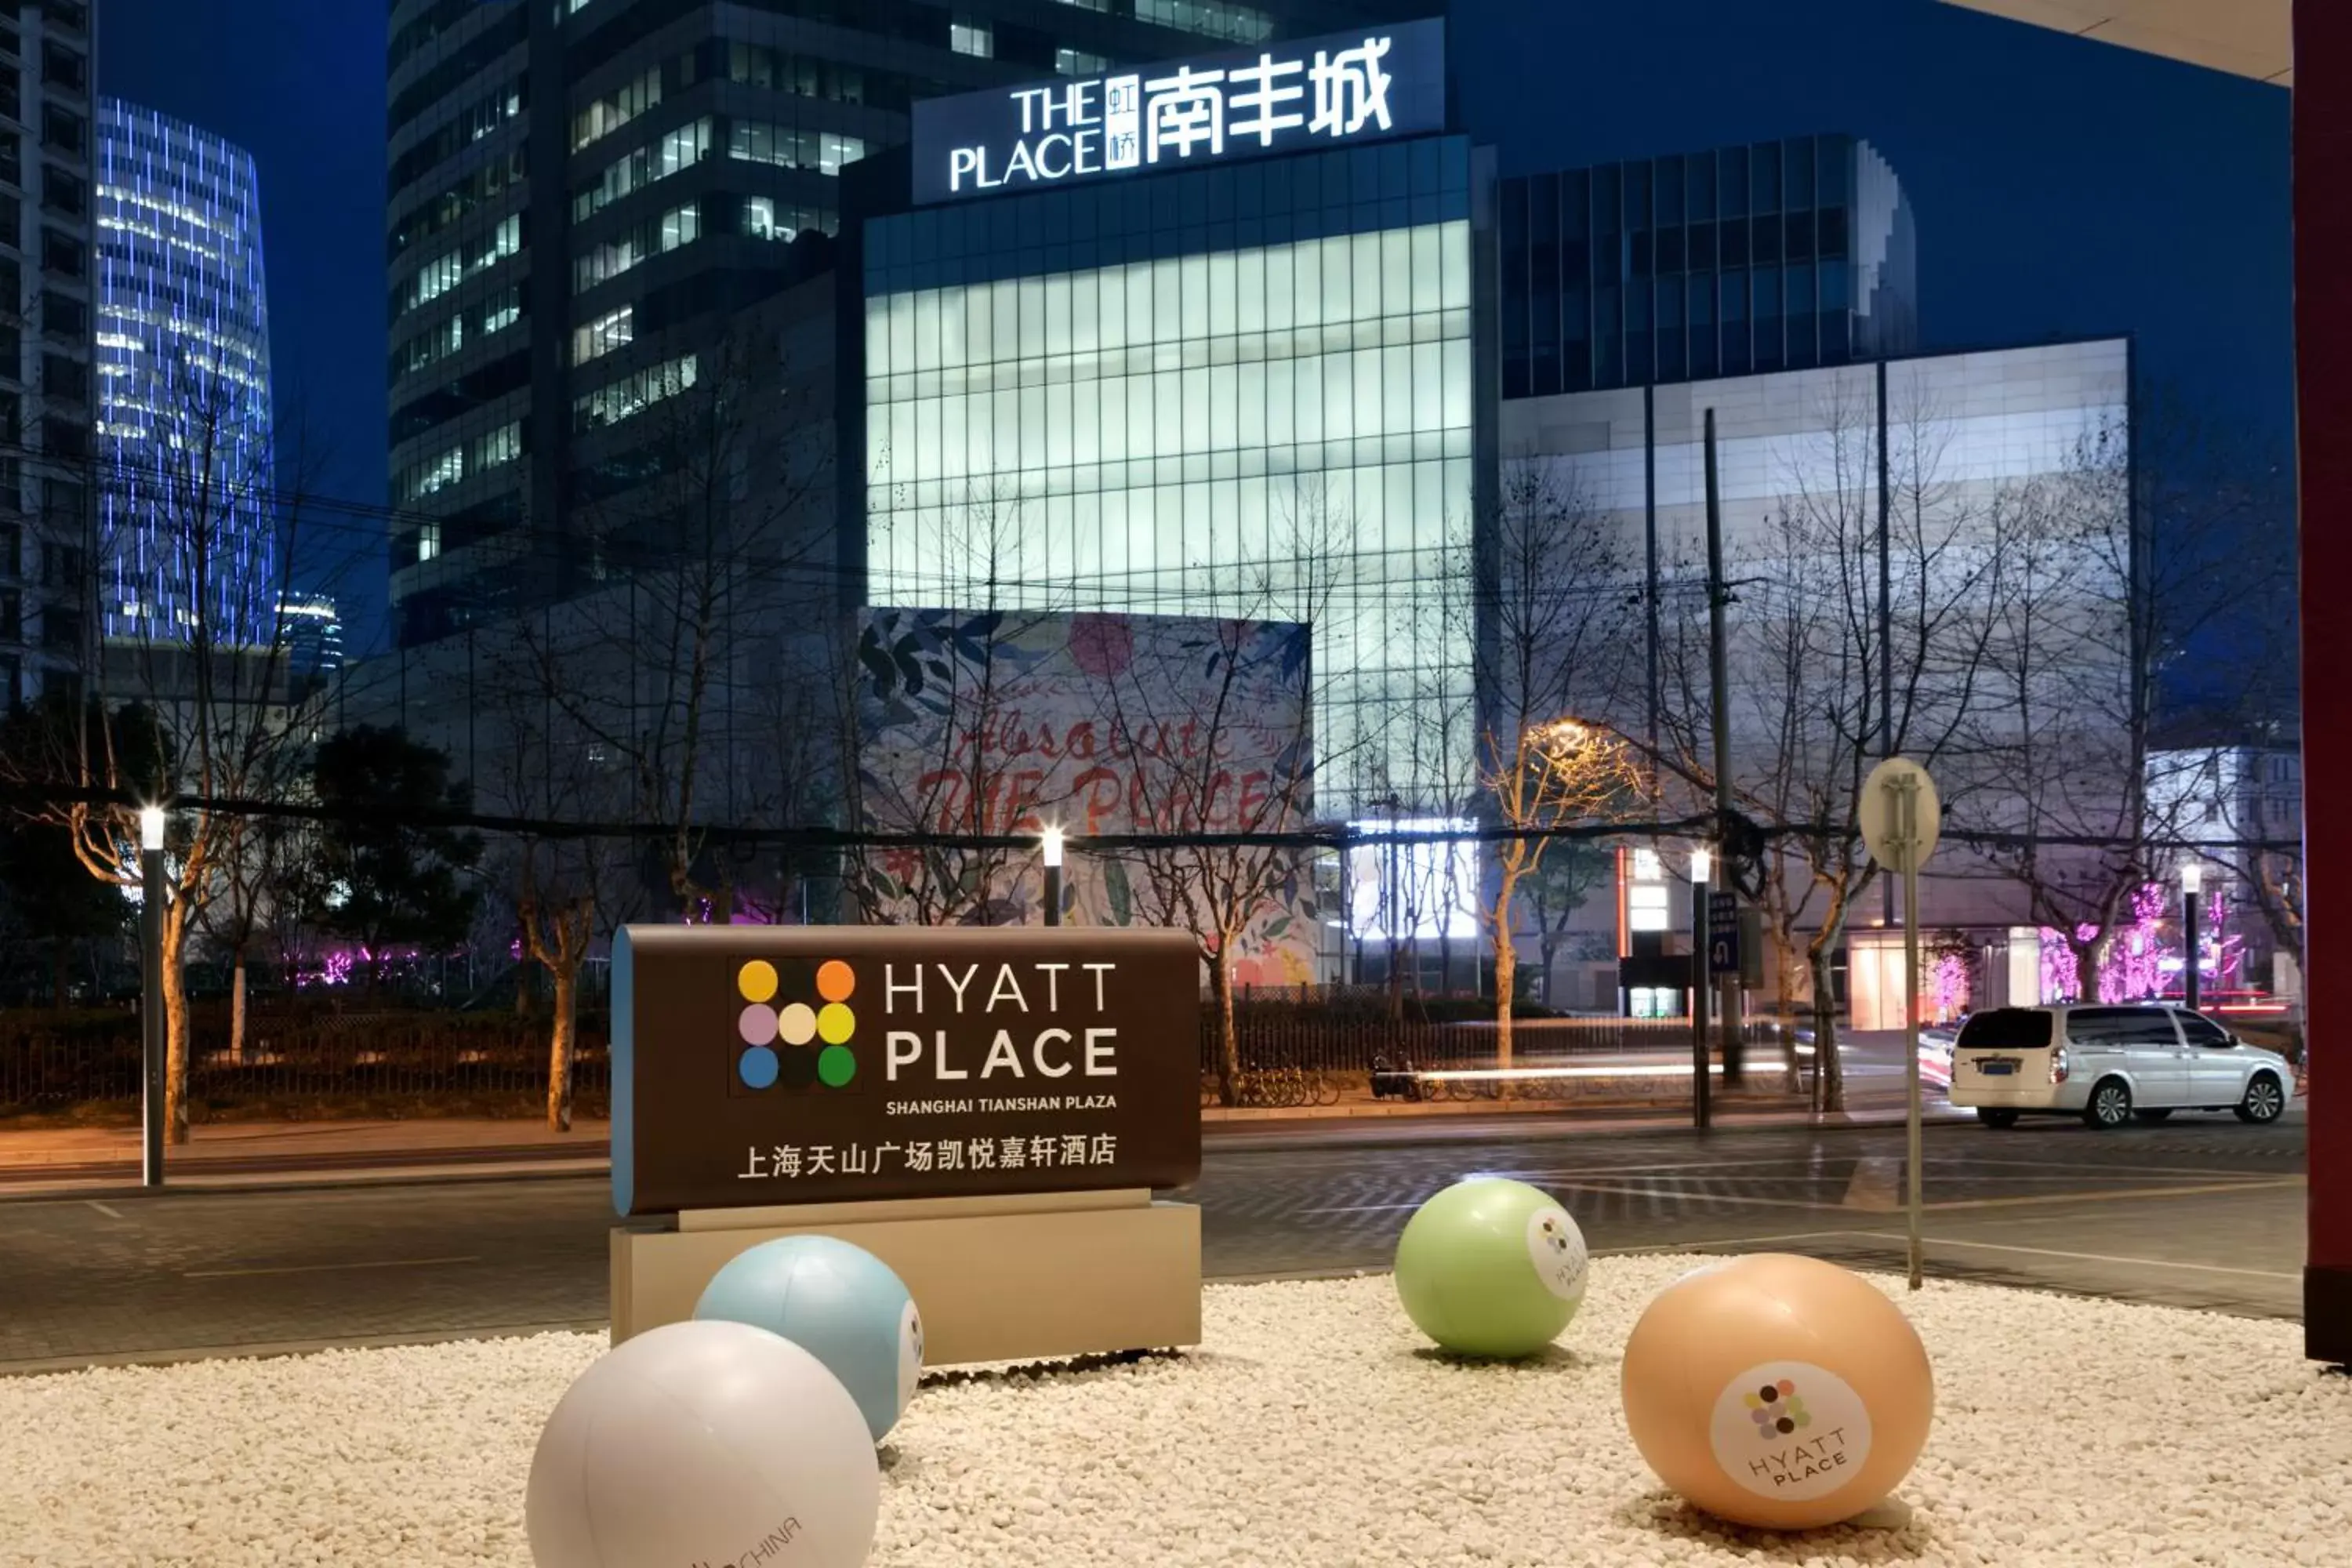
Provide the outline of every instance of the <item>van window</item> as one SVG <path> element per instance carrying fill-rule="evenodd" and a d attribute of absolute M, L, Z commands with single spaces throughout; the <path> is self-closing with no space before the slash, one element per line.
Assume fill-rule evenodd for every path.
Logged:
<path fill-rule="evenodd" d="M 2079 1044 L 2176 1047 L 2178 1043 L 2168 1011 L 2154 1007 L 2105 1007 L 2073 1010 L 2068 1014 L 2066 1029 L 2069 1038 Z"/>
<path fill-rule="evenodd" d="M 2184 1012 L 2175 1016 L 2189 1045 L 2205 1048 L 2229 1048 L 2235 1043 L 2224 1030 L 2210 1021 L 2198 1015 Z"/>
<path fill-rule="evenodd" d="M 1954 1048 L 2033 1049 L 2046 1047 L 2051 1042 L 2052 1016 L 2045 1010 L 2024 1008 L 1998 1008 L 1971 1014 L 1963 1027 Z"/>

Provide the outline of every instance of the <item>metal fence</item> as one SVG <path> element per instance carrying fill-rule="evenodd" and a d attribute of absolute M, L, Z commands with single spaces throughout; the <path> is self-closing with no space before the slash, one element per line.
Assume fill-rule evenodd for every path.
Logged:
<path fill-rule="evenodd" d="M 390 1110 L 402 1114 L 528 1114 L 546 1089 L 549 1023 L 542 1016 L 419 1009 L 257 1005 L 247 1017 L 244 1048 L 232 1053 L 227 1005 L 203 1002 L 192 1009 L 189 1099 L 194 1116 L 267 1112 L 299 1118 Z M 1254 992 L 1235 997 L 1243 1105 L 1291 1109 L 1377 1097 L 1419 1101 L 1497 1098 L 1507 1081 L 1492 1076 L 1498 1043 L 1488 1001 L 1424 1004 L 1410 998 L 1398 1017 L 1381 990 L 1319 987 L 1310 992 Z M 135 1012 L 0 1013 L 0 1124 L 30 1117 L 103 1120 L 132 1111 L 141 1093 L 141 1034 Z M 1560 1100 L 1658 1090 L 1689 1076 L 1692 1043 L 1687 1020 L 1539 1016 L 1515 1019 L 1513 1097 Z M 583 1009 L 573 1090 L 583 1114 L 600 1114 L 611 1089 L 607 1014 Z M 1790 1039 L 1780 1024 L 1751 1020 L 1743 1030 L 1750 1066 L 1764 1076 L 1787 1069 Z M 1218 1016 L 1204 1005 L 1199 1043 L 1203 1103 L 1221 1100 Z"/>
<path fill-rule="evenodd" d="M 192 1012 L 188 1096 L 194 1115 L 264 1107 L 297 1117 L 394 1105 L 420 1111 L 494 1113 L 528 1108 L 545 1093 L 550 1026 L 542 1016 L 414 1010 L 256 1009 L 247 1016 L 243 1049 L 232 1052 L 227 1007 L 199 1004 Z M 102 1116 L 135 1105 L 141 1094 L 141 1029 L 135 1013 L 23 1013 L 0 1015 L 0 1119 L 37 1116 Z M 574 1096 L 593 1102 L 610 1090 L 606 1016 L 583 1011 L 574 1071 Z"/>
<path fill-rule="evenodd" d="M 1336 1104 L 1345 1099 L 1396 1099 L 1411 1101 L 1496 1099 L 1568 1100 L 1654 1091 L 1677 1077 L 1686 1085 L 1691 1075 L 1692 1040 L 1689 1020 L 1544 1016 L 1514 1018 L 1512 1073 L 1496 1071 L 1498 1034 L 1489 1002 L 1473 1003 L 1483 1016 L 1429 1017 L 1430 1008 L 1410 1002 L 1396 1017 L 1381 992 L 1319 989 L 1307 996 L 1283 993 L 1236 995 L 1234 1008 L 1240 1069 L 1237 1098 L 1244 1107 L 1287 1108 Z M 1743 1051 L 1750 1076 L 1770 1087 L 1793 1087 L 1797 1067 L 1790 1031 L 1774 1019 L 1750 1019 L 1740 1027 Z M 1203 1104 L 1223 1099 L 1219 1021 L 1213 1008 L 1206 1008 L 1200 1031 Z M 1469 1011 L 1458 1003 L 1435 1011 Z"/>

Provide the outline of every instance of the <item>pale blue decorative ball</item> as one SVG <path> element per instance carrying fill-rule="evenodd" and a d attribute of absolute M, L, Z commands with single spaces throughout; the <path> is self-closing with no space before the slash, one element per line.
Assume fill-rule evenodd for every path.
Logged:
<path fill-rule="evenodd" d="M 908 1289 L 894 1271 L 868 1251 L 834 1237 L 809 1234 L 770 1240 L 740 1253 L 717 1273 L 696 1305 L 695 1319 L 735 1321 L 767 1330 L 802 1346 L 827 1368 L 855 1399 L 877 1443 L 894 1426 L 917 1388 L 922 1364 L 924 1331 Z"/>

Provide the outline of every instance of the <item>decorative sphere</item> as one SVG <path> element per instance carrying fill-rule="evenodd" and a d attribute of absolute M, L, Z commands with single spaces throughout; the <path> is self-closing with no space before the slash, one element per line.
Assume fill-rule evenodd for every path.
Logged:
<path fill-rule="evenodd" d="M 778 1238 L 752 1247 L 728 1262 L 710 1281 L 695 1307 L 695 1319 L 742 1322 L 782 1336 L 814 1355 L 846 1388 L 865 1417 L 876 1443 L 893 1427 L 916 1390 L 922 1366 L 923 1339 L 920 1318 L 907 1289 L 894 1271 L 866 1250 L 833 1237 L 807 1235 Z"/>
<path fill-rule="evenodd" d="M 1394 1278 L 1402 1303 L 1414 1324 L 1446 1351 L 1475 1357 L 1512 1358 L 1531 1355 L 1553 1341 L 1573 1318 L 1584 1297 L 1589 1257 L 1580 1232 L 1559 1203 L 1535 1186 L 1491 1176 L 1455 1183 L 1423 1204 L 1406 1226 L 1398 1245 Z"/>
<path fill-rule="evenodd" d="M 1805 1530 L 1846 1521 L 1884 1500 L 1906 1477 L 1926 1442 L 1934 1411 L 1933 1375 L 1923 1343 L 1902 1311 L 1875 1286 L 1846 1268 L 1789 1254 L 1740 1257 L 1695 1271 L 1660 1292 L 1640 1317 L 1624 1349 L 1621 1390 L 1628 1426 L 1640 1453 L 1665 1484 L 1701 1510 L 1741 1524 Z"/>
<path fill-rule="evenodd" d="M 808 1352 L 763 1330 L 732 1322 L 688 1321 L 661 1326 L 624 1342 L 593 1363 L 562 1395 L 542 1431 L 528 1480 L 526 1531 L 536 1568 L 636 1568 L 640 1564 L 778 1561 L 816 1568 L 856 1568 L 866 1559 L 876 1531 L 880 1495 L 878 1461 L 861 1414 L 837 1380 Z"/>

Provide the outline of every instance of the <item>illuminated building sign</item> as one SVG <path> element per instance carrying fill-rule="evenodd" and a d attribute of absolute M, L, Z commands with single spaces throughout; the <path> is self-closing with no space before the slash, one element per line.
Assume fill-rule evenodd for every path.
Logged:
<path fill-rule="evenodd" d="M 1246 156 L 1290 153 L 1444 130 L 1444 23 L 1422 21 L 1209 57 L 1091 79 L 1066 79 L 916 102 L 913 106 L 913 197 L 919 204 L 1055 185 L 1083 178 L 1189 166 Z"/>

